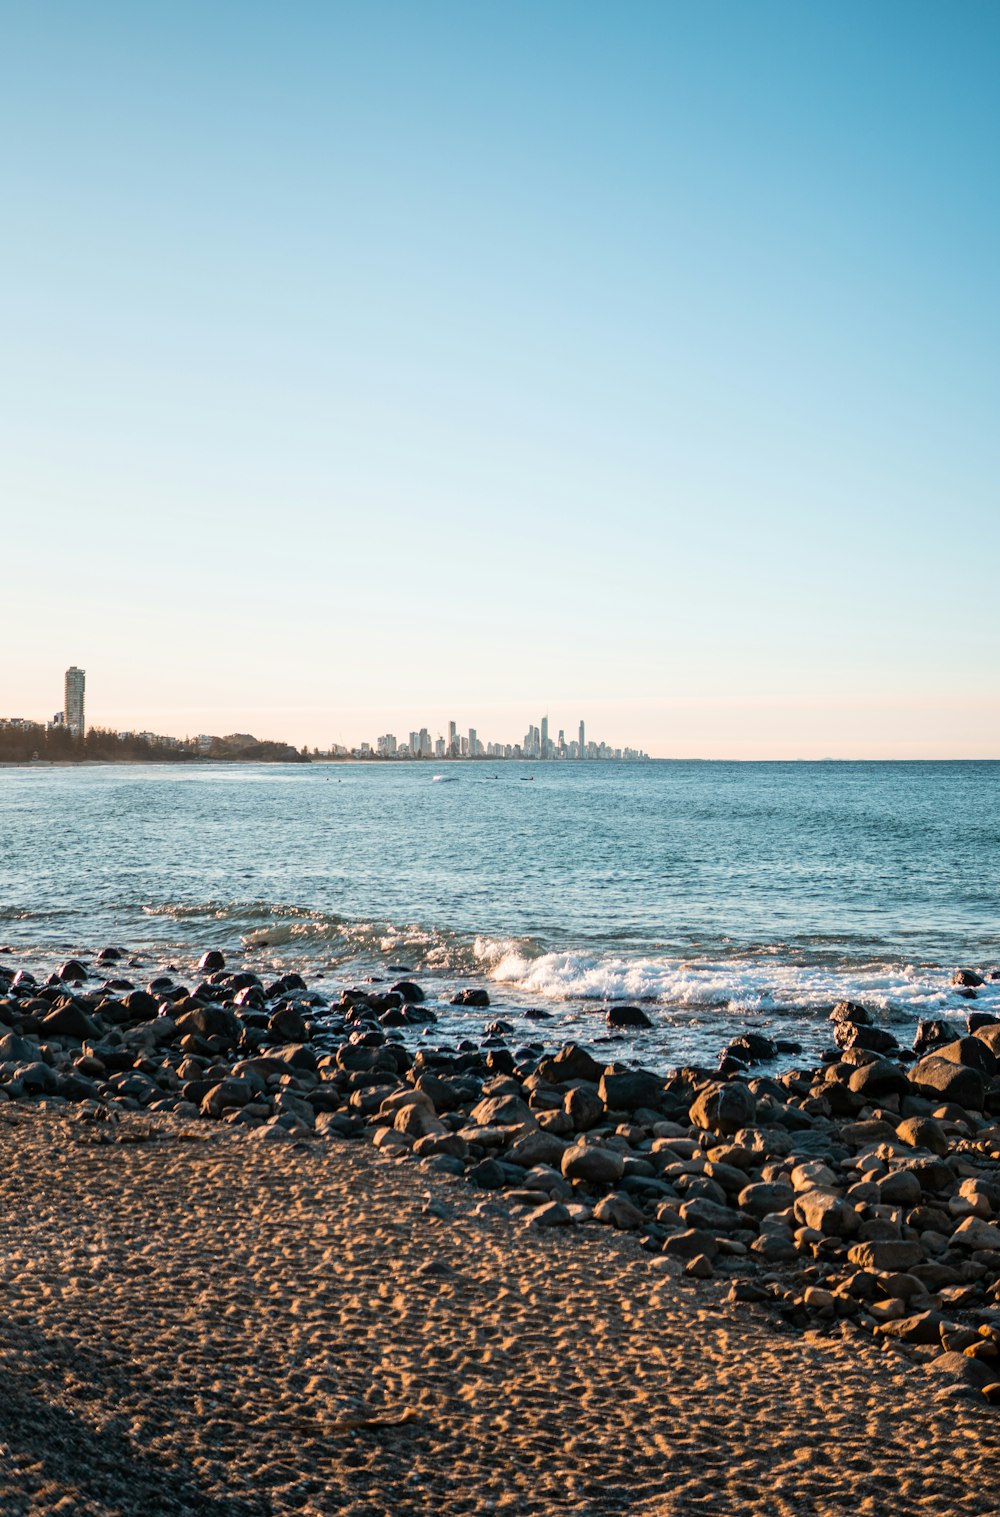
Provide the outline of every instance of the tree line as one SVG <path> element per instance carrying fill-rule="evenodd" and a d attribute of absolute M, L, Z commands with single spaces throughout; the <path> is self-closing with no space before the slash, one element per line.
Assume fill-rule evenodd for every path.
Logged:
<path fill-rule="evenodd" d="M 45 762 L 185 762 L 204 759 L 249 760 L 260 762 L 308 762 L 310 754 L 286 743 L 262 740 L 247 741 L 213 737 L 207 752 L 190 740 L 183 742 L 137 734 L 121 734 L 109 729 L 91 727 L 83 734 L 75 734 L 66 726 L 42 726 L 14 727 L 0 724 L 0 762 L 10 763 Z"/>

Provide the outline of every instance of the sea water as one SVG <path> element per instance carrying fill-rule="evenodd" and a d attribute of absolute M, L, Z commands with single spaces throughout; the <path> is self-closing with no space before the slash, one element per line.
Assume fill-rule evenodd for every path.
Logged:
<path fill-rule="evenodd" d="M 122 946 L 139 961 L 127 971 L 137 984 L 168 963 L 187 976 L 204 948 L 221 947 L 229 962 L 267 974 L 294 967 L 335 1000 L 341 987 L 408 969 L 422 984 L 440 1021 L 415 1035 L 437 1043 L 481 1035 L 487 1020 L 510 1020 L 513 1042 L 601 1041 L 609 1003 L 641 1003 L 655 1028 L 615 1042 L 612 1055 L 661 1066 L 714 1059 L 729 1037 L 749 1027 L 800 1041 L 809 1055 L 829 1045 L 828 1010 L 840 998 L 859 1000 L 902 1039 L 922 1017 L 945 1017 L 960 1030 L 970 1009 L 1000 1011 L 1000 981 L 979 989 L 975 1007 L 950 983 L 955 968 L 1000 966 L 1000 763 L 385 763 L 387 764 L 44 766 L 0 770 L 0 963 L 50 968 L 64 954 L 93 955 L 103 944 Z M 485 984 L 494 1006 L 484 1014 L 450 1007 L 455 988 Z M 527 1010 L 548 1012 L 547 1020 L 524 1019 Z"/>

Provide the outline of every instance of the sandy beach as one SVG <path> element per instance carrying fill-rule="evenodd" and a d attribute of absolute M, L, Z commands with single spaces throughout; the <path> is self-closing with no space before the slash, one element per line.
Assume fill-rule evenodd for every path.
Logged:
<path fill-rule="evenodd" d="M 938 1385 L 893 1348 L 791 1330 L 760 1307 L 726 1304 L 724 1284 L 663 1276 L 630 1236 L 595 1227 L 563 1232 L 529 1230 L 495 1197 L 359 1142 L 270 1143 L 220 1126 L 128 1115 L 108 1127 L 65 1113 L 11 1104 L 0 1113 L 4 1327 L 0 1507 L 7 1515 L 208 1513 L 231 1517 L 342 1512 L 367 1517 L 404 1513 L 751 1514 L 993 1514 L 996 1411 L 984 1403 L 934 1400 Z"/>

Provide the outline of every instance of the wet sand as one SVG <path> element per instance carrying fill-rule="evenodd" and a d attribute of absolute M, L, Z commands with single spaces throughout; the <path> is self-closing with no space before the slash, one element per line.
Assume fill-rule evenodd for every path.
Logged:
<path fill-rule="evenodd" d="M 665 1277 L 630 1237 L 594 1226 L 567 1233 L 530 1231 L 494 1197 L 358 1142 L 278 1143 L 218 1126 L 136 1116 L 108 1126 L 29 1106 L 0 1110 L 0 1236 L 2 1279 L 0 1510 L 8 1517 L 57 1513 L 122 1517 L 201 1513 L 222 1517 L 342 1513 L 378 1517 L 405 1513 L 748 1514 L 994 1515 L 996 1412 L 984 1403 L 934 1400 L 941 1383 L 891 1348 L 800 1334 L 760 1307 L 725 1304 L 720 1283 Z"/>

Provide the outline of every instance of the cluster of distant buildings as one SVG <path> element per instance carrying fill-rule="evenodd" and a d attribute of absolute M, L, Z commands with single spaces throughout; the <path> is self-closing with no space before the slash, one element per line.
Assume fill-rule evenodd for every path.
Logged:
<path fill-rule="evenodd" d="M 10 731 L 67 730 L 74 736 L 82 736 L 85 732 L 85 671 L 72 665 L 64 674 L 64 702 L 63 709 L 55 713 L 51 720 L 45 723 L 18 717 L 0 718 L 0 726 Z"/>
<path fill-rule="evenodd" d="M 379 737 L 374 748 L 367 741 L 352 749 L 334 743 L 328 752 L 301 750 L 279 743 L 263 743 L 250 734 L 234 733 L 223 738 L 205 733 L 183 740 L 149 732 L 121 732 L 107 736 L 161 750 L 168 749 L 183 756 L 226 757 L 252 757 L 255 750 L 267 750 L 267 757 L 382 760 L 465 759 L 518 760 L 645 760 L 649 755 L 636 748 L 614 748 L 603 742 L 587 741 L 584 721 L 580 720 L 577 737 L 567 742 L 562 728 L 555 739 L 550 736 L 548 716 L 543 716 L 539 726 L 530 725 L 521 744 L 483 743 L 474 727 L 460 735 L 455 721 L 449 722 L 447 739 L 442 734 L 433 739 L 427 727 L 411 731 L 403 742 L 390 732 Z M 73 665 L 64 674 L 64 706 L 47 724 L 18 718 L 0 718 L 0 731 L 27 733 L 68 733 L 75 738 L 85 737 L 85 671 Z"/>
<path fill-rule="evenodd" d="M 467 735 L 459 734 L 455 721 L 450 722 L 447 739 L 441 734 L 432 740 L 429 728 L 409 732 L 408 741 L 399 742 L 395 734 L 388 733 L 378 738 L 374 749 L 366 742 L 351 756 L 379 759 L 462 759 L 595 760 L 599 759 L 640 760 L 648 758 L 646 753 L 634 748 L 614 748 L 603 742 L 587 741 L 584 720 L 579 721 L 578 738 L 567 741 L 561 728 L 556 739 L 550 737 L 548 716 L 543 716 L 539 726 L 530 725 L 522 742 L 514 745 L 481 741 L 475 728 L 470 728 Z M 348 750 L 335 750 L 346 756 Z"/>

